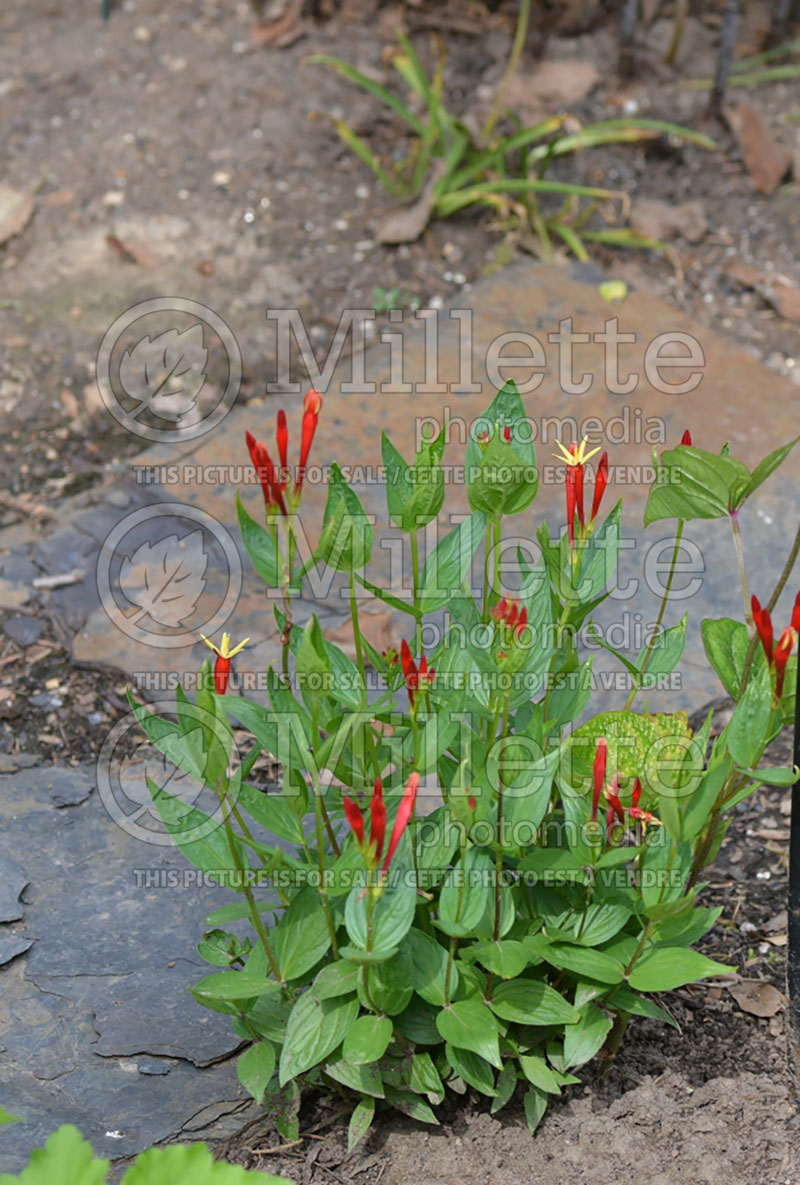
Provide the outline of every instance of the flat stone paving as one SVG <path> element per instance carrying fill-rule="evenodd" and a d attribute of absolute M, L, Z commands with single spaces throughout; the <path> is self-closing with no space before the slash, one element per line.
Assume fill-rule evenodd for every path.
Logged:
<path fill-rule="evenodd" d="M 0 1100 L 28 1121 L 0 1131 L 1 1168 L 14 1171 L 59 1122 L 76 1122 L 103 1156 L 119 1157 L 181 1133 L 222 1135 L 249 1111 L 232 1059 L 238 1045 L 227 1020 L 196 1005 L 184 988 L 208 969 L 195 950 L 205 915 L 230 897 L 218 887 L 147 888 L 136 880 L 138 868 L 185 869 L 181 853 L 143 842 L 111 819 L 90 769 L 28 768 L 23 755 L 0 762 Z M 662 417 L 669 448 L 689 426 L 696 444 L 718 450 L 725 439 L 749 465 L 798 432 L 797 391 L 753 358 L 648 294 L 634 293 L 620 307 L 601 300 L 596 269 L 560 270 L 520 263 L 477 285 L 469 295 L 474 314 L 472 348 L 464 348 L 457 318 L 438 315 L 439 391 L 426 380 L 424 327 L 411 319 L 403 326 L 406 381 L 422 384 L 411 394 L 388 391 L 388 348 L 377 343 L 367 357 L 366 376 L 380 385 L 378 394 L 342 393 L 350 365 L 340 362 L 326 394 L 313 460 L 360 468 L 353 483 L 378 524 L 386 524 L 385 493 L 377 475 L 380 424 L 407 458 L 413 454 L 416 428 L 423 416 L 440 420 L 444 404 L 460 425 L 479 417 L 494 391 L 486 370 L 487 350 L 501 332 L 535 333 L 547 360 L 542 385 L 524 397 L 528 414 L 538 424 L 546 417 L 571 420 L 627 418 L 631 425 Z M 235 408 L 213 433 L 186 446 L 154 446 L 121 469 L 105 487 L 64 504 L 47 534 L 16 526 L 0 533 L 0 608 L 18 619 L 10 635 L 32 630 L 28 619 L 49 614 L 81 663 L 114 666 L 136 680 L 154 670 L 166 678 L 195 671 L 206 652 L 196 635 L 229 595 L 229 606 L 213 630 L 253 639 L 237 662 L 237 672 L 258 675 L 277 652 L 272 606 L 238 541 L 232 484 L 197 481 L 198 468 L 245 465 L 244 429 L 271 441 L 276 407 L 286 405 L 294 451 L 299 437 L 300 395 Z M 691 623 L 680 690 L 649 695 L 650 710 L 695 709 L 721 692 L 700 661 L 699 625 L 702 615 L 742 614 L 735 555 L 724 523 L 701 523 L 686 528 L 701 581 L 692 595 L 668 608 L 667 625 L 688 609 Z M 624 493 L 627 507 L 618 595 L 597 613 L 600 624 L 636 625 L 654 619 L 658 598 L 645 588 L 646 568 L 673 533 L 669 523 L 641 529 L 651 445 L 630 439 L 607 444 L 616 478 L 606 502 Z M 795 532 L 800 503 L 795 458 L 742 515 L 752 591 L 769 592 Z M 148 547 L 180 550 L 199 597 L 182 622 L 183 645 L 167 646 L 164 632 L 140 611 Z M 640 380 L 628 396 L 608 394 L 602 343 L 576 345 L 572 373 L 591 377 L 586 395 L 565 395 L 559 382 L 557 346 L 546 338 L 569 316 L 575 330 L 597 333 L 611 317 L 619 317 L 619 332 L 635 336 L 620 346 L 618 374 Z M 648 381 L 643 368 L 647 342 L 663 332 L 698 333 L 704 359 L 702 383 L 691 395 L 662 394 Z M 536 443 L 542 488 L 533 509 L 513 522 L 521 536 L 532 538 L 543 514 L 555 534 L 563 525 L 563 488 L 550 464 L 557 430 Z M 375 604 L 365 606 L 367 629 L 381 645 L 399 638 L 406 621 Z M 336 583 L 327 597 L 310 595 L 297 617 L 317 608 L 328 628 L 342 625 L 347 613 Z M 302 519 L 313 543 L 326 495 L 324 483 L 307 483 Z M 127 557 L 126 593 L 109 617 L 95 573 L 106 570 L 112 587 Z M 33 589 L 34 576 L 82 570 L 84 580 L 50 592 Z M 389 579 L 389 551 L 376 544 L 370 574 L 376 582 Z M 456 473 L 448 490 L 448 512 L 464 512 L 467 495 Z M 132 532 L 116 551 L 105 542 L 134 514 Z M 144 466 L 152 478 L 167 464 L 175 466 L 167 482 L 136 480 Z M 243 496 L 253 515 L 260 514 L 261 492 L 251 486 Z M 460 465 L 464 450 L 455 438 L 445 462 Z M 151 679 L 148 697 L 173 699 Z M 465 391 L 467 356 L 478 389 Z M 619 706 L 622 693 L 609 690 L 604 707 Z M 610 670 L 607 654 L 598 652 L 596 670 Z M 664 371 L 672 382 L 688 372 Z"/>

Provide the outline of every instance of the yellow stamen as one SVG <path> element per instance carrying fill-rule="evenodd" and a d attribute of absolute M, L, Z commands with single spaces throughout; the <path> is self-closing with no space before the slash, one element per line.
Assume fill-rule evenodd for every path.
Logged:
<path fill-rule="evenodd" d="M 238 654 L 250 640 L 249 637 L 245 639 L 234 648 L 230 650 L 230 636 L 227 632 L 223 632 L 221 646 L 219 648 L 201 633 L 201 638 L 218 657 L 225 659 L 230 659 Z"/>
<path fill-rule="evenodd" d="M 561 451 L 561 457 L 557 454 L 553 454 L 556 459 L 564 461 L 566 464 L 574 466 L 581 466 L 585 464 L 587 460 L 601 450 L 599 446 L 587 452 L 588 438 L 584 437 L 574 455 L 559 441 L 555 441 L 556 445 Z"/>

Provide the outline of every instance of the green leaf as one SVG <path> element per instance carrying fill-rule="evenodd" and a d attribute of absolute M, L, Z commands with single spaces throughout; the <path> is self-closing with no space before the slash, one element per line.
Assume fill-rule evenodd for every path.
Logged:
<path fill-rule="evenodd" d="M 396 859 L 391 868 L 388 882 L 383 894 L 373 906 L 373 939 L 372 950 L 380 957 L 386 957 L 393 952 L 405 937 L 413 921 L 417 898 L 415 886 L 407 868 Z M 348 935 L 355 947 L 365 951 L 367 946 L 367 896 L 363 892 L 363 884 L 355 883 L 347 898 L 345 913 L 345 923 Z"/>
<path fill-rule="evenodd" d="M 475 1053 L 446 1042 L 445 1049 L 445 1055 L 449 1063 L 458 1076 L 465 1082 L 483 1094 L 491 1098 L 495 1098 L 497 1093 L 494 1086 L 494 1074 L 492 1066 L 482 1057 Z"/>
<path fill-rule="evenodd" d="M 255 1171 L 250 1171 L 238 1166 L 215 1160 L 205 1143 L 195 1143 L 188 1145 L 174 1145 L 162 1148 L 152 1148 L 141 1154 L 122 1179 L 122 1185 L 292 1185 L 286 1179 Z M 86 1185 L 82 1179 L 72 1179 L 71 1185 Z M 50 1179 L 50 1185 L 56 1185 L 55 1179 Z"/>
<path fill-rule="evenodd" d="M 366 1064 L 379 1061 L 383 1056 L 393 1036 L 393 1026 L 390 1018 L 373 1015 L 363 1015 L 356 1020 L 344 1038 L 343 1051 L 343 1059 L 354 1065 Z"/>
<path fill-rule="evenodd" d="M 439 1125 L 439 1121 L 429 1105 L 419 1096 L 408 1091 L 400 1090 L 387 1085 L 385 1092 L 386 1100 L 402 1113 L 418 1121 L 434 1125 Z"/>
<path fill-rule="evenodd" d="M 72 1125 L 63 1125 L 48 1138 L 44 1148 L 33 1151 L 28 1167 L 18 1176 L 0 1174 L 0 1185 L 12 1185 L 17 1182 L 21 1185 L 105 1185 L 109 1164 L 108 1160 L 95 1159 L 91 1145 L 84 1140 L 77 1128 Z"/>
<path fill-rule="evenodd" d="M 675 449 L 666 451 L 662 456 L 660 469 L 650 492 L 644 518 L 645 525 L 665 518 L 700 519 L 712 519 L 726 517 L 741 502 L 741 496 L 751 479 L 749 471 L 742 463 L 730 456 L 722 456 L 689 446 L 680 446 Z"/>
<path fill-rule="evenodd" d="M 793 786 L 800 776 L 800 770 L 797 766 L 792 768 L 776 767 L 767 767 L 756 769 L 744 769 L 743 772 L 759 784 L 782 787 L 788 787 Z"/>
<path fill-rule="evenodd" d="M 444 606 L 449 600 L 458 595 L 469 570 L 474 555 L 483 537 L 486 525 L 486 518 L 482 513 L 476 512 L 449 531 L 426 559 L 420 579 L 420 609 L 423 614 L 431 612 Z"/>
<path fill-rule="evenodd" d="M 609 1006 L 631 1014 L 657 1020 L 670 1025 L 675 1028 L 679 1028 L 677 1022 L 662 1008 L 653 1001 L 637 993 L 626 987 L 622 986 L 614 991 L 607 1002 Z"/>
<path fill-rule="evenodd" d="M 514 979 L 524 970 L 530 960 L 530 950 L 521 942 L 509 939 L 492 940 L 472 945 L 462 950 L 461 957 L 466 961 L 472 962 L 477 961 L 487 970 L 503 979 Z"/>
<path fill-rule="evenodd" d="M 623 977 L 623 968 L 621 964 L 601 951 L 562 943 L 552 943 L 542 947 L 541 956 L 552 965 L 600 982 L 612 984 L 620 982 Z"/>
<path fill-rule="evenodd" d="M 221 820 L 216 820 L 159 787 L 151 778 L 147 777 L 147 784 L 158 812 L 177 845 L 192 864 L 208 875 L 217 879 L 228 888 L 235 887 L 239 879 L 238 871 L 232 856 Z"/>
<path fill-rule="evenodd" d="M 338 1047 L 355 1021 L 358 1014 L 358 1000 L 354 997 L 338 997 L 333 999 L 319 1000 L 312 991 L 307 991 L 296 1002 L 289 1017 L 285 1042 L 280 1057 L 279 1080 L 282 1087 L 287 1082 L 322 1062 Z"/>
<path fill-rule="evenodd" d="M 362 1096 L 351 1116 L 348 1128 L 347 1150 L 349 1154 L 366 1135 L 373 1121 L 375 1109 L 375 1099 L 370 1096 Z"/>
<path fill-rule="evenodd" d="M 748 628 L 742 623 L 729 618 L 712 619 L 708 618 L 701 623 L 701 635 L 708 660 L 728 693 L 733 699 L 738 699 L 740 686 L 749 644 Z M 754 655 L 753 671 L 766 664 L 761 647 Z"/>
<path fill-rule="evenodd" d="M 532 435 L 527 429 L 526 410 L 515 383 L 510 379 L 500 390 L 484 413 L 473 423 L 467 445 L 465 461 L 469 502 L 473 511 L 482 511 L 492 517 L 499 514 L 511 515 L 525 510 L 535 499 L 538 489 L 538 473 Z M 488 436 L 488 444 L 480 442 L 478 438 Z M 510 443 L 505 438 L 506 428 L 510 430 Z"/>
<path fill-rule="evenodd" d="M 301 888 L 293 898 L 272 935 L 273 948 L 283 979 L 290 980 L 301 977 L 323 957 L 330 945 L 330 937 L 318 890 L 306 885 Z"/>
<path fill-rule="evenodd" d="M 445 1000 L 445 983 L 448 960 L 448 951 L 430 935 L 412 927 L 405 938 L 410 953 L 413 970 L 413 986 L 417 993 L 430 1004 L 442 1006 Z M 454 960 L 451 968 L 450 981 L 450 995 L 455 995 L 459 982 L 458 963 Z"/>
<path fill-rule="evenodd" d="M 314 557 L 316 562 L 321 562 L 338 571 L 349 572 L 362 569 L 369 561 L 373 540 L 373 530 L 370 519 L 357 495 L 348 484 L 338 465 L 334 462 L 331 467 L 327 500 L 319 542 Z"/>
<path fill-rule="evenodd" d="M 559 1095 L 561 1091 L 556 1075 L 552 1069 L 548 1066 L 544 1058 L 536 1055 L 520 1056 L 519 1062 L 523 1072 L 530 1083 L 546 1093 Z M 570 1026 L 571 1031 L 579 1026 Z"/>
<path fill-rule="evenodd" d="M 515 980 L 501 983 L 495 987 L 492 1000 L 488 1003 L 491 1010 L 503 1019 L 524 1024 L 549 1025 L 573 1024 L 579 1018 L 578 1011 L 554 989 L 541 981 L 520 978 Z"/>
<path fill-rule="evenodd" d="M 276 1058 L 274 1046 L 268 1041 L 263 1041 L 253 1045 L 242 1054 L 237 1063 L 237 1074 L 240 1082 L 249 1092 L 257 1103 L 261 1103 L 275 1068 Z"/>
<path fill-rule="evenodd" d="M 658 947 L 645 951 L 635 965 L 629 977 L 630 986 L 640 991 L 653 992 L 668 991 L 703 978 L 732 973 L 736 968 L 713 961 L 697 951 L 678 947 Z"/>
<path fill-rule="evenodd" d="M 319 1001 L 355 992 L 360 971 L 358 966 L 343 959 L 324 966 L 315 978 L 312 989 Z"/>
<path fill-rule="evenodd" d="M 490 1112 L 494 1115 L 510 1101 L 514 1093 L 518 1079 L 518 1075 L 513 1063 L 507 1061 L 502 1071 L 498 1074 L 495 1085 L 496 1096 L 491 1105 Z"/>
<path fill-rule="evenodd" d="M 333 1063 L 327 1063 L 324 1068 L 326 1074 L 349 1089 L 371 1097 L 384 1098 L 385 1094 L 380 1068 L 376 1063 L 355 1066 L 345 1060 L 341 1059 Z"/>
<path fill-rule="evenodd" d="M 796 436 L 791 442 L 776 449 L 760 462 L 753 471 L 750 481 L 740 499 L 740 504 L 765 482 L 774 471 L 780 466 L 800 440 L 800 436 Z"/>
<path fill-rule="evenodd" d="M 486 849 L 471 846 L 453 871 L 446 874 L 439 900 L 439 917 L 435 924 L 446 933 L 456 937 L 465 937 L 474 933 L 484 914 L 489 888 L 494 872 L 494 863 L 490 854 Z"/>
<path fill-rule="evenodd" d="M 244 507 L 238 489 L 236 495 L 236 509 L 243 542 L 256 572 L 269 588 L 279 588 L 283 581 L 275 541 L 272 535 L 252 518 Z"/>
<path fill-rule="evenodd" d="M 641 686 L 645 688 L 655 686 L 659 677 L 671 673 L 679 663 L 685 647 L 688 614 L 684 614 L 679 623 L 663 631 L 657 636 L 641 679 Z M 636 666 L 640 672 L 648 651 L 646 646 L 637 657 Z"/>
<path fill-rule="evenodd" d="M 736 764 L 744 768 L 749 768 L 758 762 L 768 738 L 772 716 L 772 690 L 770 676 L 764 667 L 752 674 L 739 702 L 736 706 L 725 732 L 728 749 Z"/>
<path fill-rule="evenodd" d="M 523 1102 L 526 1119 L 530 1134 L 534 1134 L 546 1111 L 548 1103 L 547 1095 L 532 1085 L 525 1094 Z"/>
<path fill-rule="evenodd" d="M 496 1021 L 487 1010 L 483 1002 L 477 998 L 471 997 L 443 1007 L 436 1019 L 436 1026 L 443 1039 L 458 1048 L 470 1050 L 478 1054 L 498 1069 L 502 1068 L 498 1039 L 499 1033 Z"/>
<path fill-rule="evenodd" d="M 241 971 L 225 971 L 208 976 L 190 989 L 192 995 L 202 1003 L 208 1001 L 235 1001 L 251 999 L 278 991 L 280 986 L 275 980 L 268 979 L 247 970 Z"/>
<path fill-rule="evenodd" d="M 595 1056 L 605 1042 L 606 1037 L 612 1026 L 612 1019 L 591 1003 L 584 1006 L 577 1024 L 567 1026 L 565 1030 L 564 1045 L 564 1060 L 566 1069 L 582 1065 Z"/>

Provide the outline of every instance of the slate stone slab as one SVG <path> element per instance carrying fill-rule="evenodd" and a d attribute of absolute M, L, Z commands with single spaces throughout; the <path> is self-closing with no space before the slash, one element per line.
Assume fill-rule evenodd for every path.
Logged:
<path fill-rule="evenodd" d="M 0 932 L 0 966 L 4 965 L 29 949 L 32 944 L 32 940 L 26 938 L 25 936 L 2 928 Z"/>
<path fill-rule="evenodd" d="M 20 899 L 23 890 L 28 882 L 27 875 L 21 866 L 7 854 L 3 852 L 2 841 L 0 839 L 0 922 L 7 922 L 16 921 L 22 918 L 24 913 L 24 907 Z"/>
<path fill-rule="evenodd" d="M 27 1122 L 0 1129 L 0 1171 L 19 1172 L 31 1153 L 60 1123 L 75 1123 L 101 1155 L 119 1159 L 190 1129 L 195 1139 L 214 1135 L 227 1116 L 234 1127 L 247 1120 L 252 1104 L 236 1077 L 235 1053 L 240 1045 L 227 1017 L 200 1007 L 186 987 L 212 971 L 195 950 L 208 912 L 235 899 L 235 894 L 210 883 L 198 883 L 179 851 L 147 844 L 130 836 L 107 815 L 100 793 L 92 792 L 94 769 L 39 767 L 0 777 L 0 881 L 8 914 L 25 884 L 24 931 L 0 930 L 0 964 L 14 943 L 28 946 L 0 968 L 0 1099 Z M 57 808 L 53 797 L 76 805 Z"/>
<path fill-rule="evenodd" d="M 27 615 L 19 615 L 8 619 L 2 624 L 3 633 L 23 648 L 29 647 L 35 643 L 43 632 L 44 624 L 41 620 Z"/>

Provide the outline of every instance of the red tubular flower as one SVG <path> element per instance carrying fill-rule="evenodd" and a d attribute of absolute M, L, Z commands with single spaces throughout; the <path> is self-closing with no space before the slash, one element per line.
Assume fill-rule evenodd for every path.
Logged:
<path fill-rule="evenodd" d="M 776 696 L 779 701 L 782 695 L 787 663 L 798 635 L 790 625 L 781 635 L 775 648 L 773 655 L 776 672 Z"/>
<path fill-rule="evenodd" d="M 415 710 L 416 695 L 418 691 L 423 691 L 432 685 L 435 677 L 435 668 L 428 668 L 427 658 L 423 655 L 418 666 L 413 659 L 408 642 L 404 639 L 401 644 L 401 665 L 409 698 L 409 702 L 412 712 Z"/>
<path fill-rule="evenodd" d="M 692 438 L 691 433 L 687 428 L 683 433 L 680 444 L 687 446 L 692 446 Z"/>
<path fill-rule="evenodd" d="M 474 812 L 476 808 L 476 798 L 471 795 L 468 798 L 468 803 L 470 810 Z"/>
<path fill-rule="evenodd" d="M 231 660 L 242 650 L 249 640 L 248 637 L 231 650 L 230 645 L 230 637 L 229 633 L 223 633 L 221 645 L 219 648 L 203 635 L 201 635 L 202 639 L 217 656 L 213 674 L 215 690 L 218 695 L 224 695 L 227 690 L 231 667 Z"/>
<path fill-rule="evenodd" d="M 399 842 L 412 814 L 419 783 L 419 776 L 418 772 L 413 772 L 410 776 L 402 797 L 395 820 L 389 844 L 383 865 L 383 872 L 387 871 Z"/>
<path fill-rule="evenodd" d="M 301 492 L 308 457 L 313 441 L 322 404 L 322 397 L 318 391 L 312 388 L 307 391 L 304 401 L 304 413 L 301 434 L 301 446 L 295 491 L 296 495 Z"/>
<path fill-rule="evenodd" d="M 796 634 L 800 635 L 800 592 L 798 592 L 793 609 L 791 621 L 791 627 L 795 632 Z"/>
<path fill-rule="evenodd" d="M 506 426 L 503 431 L 503 437 L 506 443 L 511 444 L 511 426 Z"/>
<path fill-rule="evenodd" d="M 751 595 L 751 608 L 755 626 L 759 636 L 768 664 L 772 666 L 774 654 L 774 633 L 770 612 L 761 606 L 757 596 Z"/>
<path fill-rule="evenodd" d="M 246 440 L 253 464 L 256 469 L 262 488 L 267 509 L 272 505 L 276 505 L 284 517 L 287 513 L 286 506 L 280 484 L 277 478 L 272 460 L 266 447 L 262 442 L 256 440 L 251 433 L 246 431 Z"/>
<path fill-rule="evenodd" d="M 606 738 L 599 738 L 593 765 L 593 790 L 592 813 L 592 822 L 596 822 L 597 818 L 599 802 L 604 785 L 606 776 L 608 749 Z"/>
<path fill-rule="evenodd" d="M 343 804 L 346 817 L 351 828 L 360 846 L 364 845 L 364 821 L 362 812 L 357 803 L 345 795 L 343 799 Z"/>
<path fill-rule="evenodd" d="M 574 442 L 567 448 L 558 441 L 558 446 L 561 450 L 561 456 L 557 458 L 566 463 L 565 485 L 568 533 L 571 547 L 575 546 L 575 526 L 574 521 L 576 512 L 582 535 L 585 527 L 583 489 L 584 469 L 586 461 L 600 449 L 587 450 L 587 442 L 584 438 L 578 447 Z"/>
<path fill-rule="evenodd" d="M 598 466 L 595 479 L 593 499 L 590 521 L 593 523 L 597 516 L 608 481 L 609 465 L 608 453 L 604 451 L 601 456 Z"/>
<path fill-rule="evenodd" d="M 370 808 L 370 835 L 371 843 L 375 849 L 375 861 L 379 860 L 384 847 L 387 814 L 383 796 L 383 791 L 381 779 L 376 777 Z"/>
<path fill-rule="evenodd" d="M 527 624 L 528 615 L 526 607 L 523 607 L 520 612 L 518 621 L 515 630 L 515 634 L 517 638 L 521 637 Z"/>
<path fill-rule="evenodd" d="M 280 485 L 281 491 L 285 491 L 287 486 L 288 460 L 288 430 L 285 412 L 282 408 L 277 414 L 276 439 L 279 455 L 281 471 L 280 476 Z"/>

